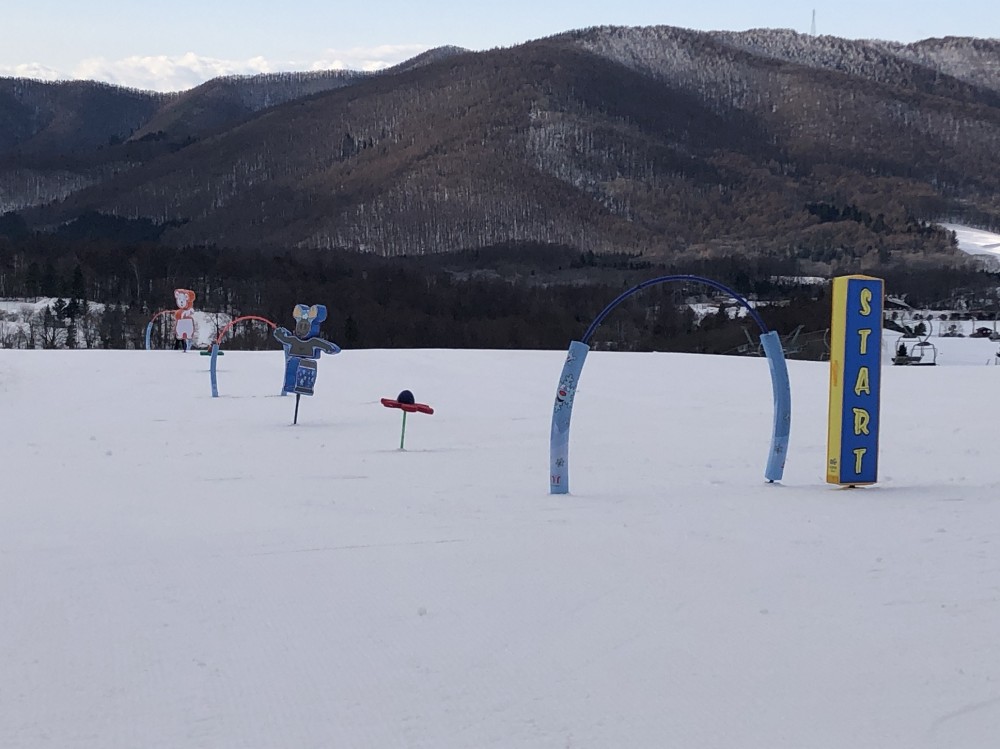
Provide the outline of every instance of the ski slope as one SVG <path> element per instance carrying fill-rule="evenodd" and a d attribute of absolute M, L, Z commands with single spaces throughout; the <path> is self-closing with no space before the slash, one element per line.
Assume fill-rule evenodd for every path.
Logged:
<path fill-rule="evenodd" d="M 982 366 L 884 367 L 879 485 L 850 491 L 823 484 L 828 365 L 790 361 L 794 418 L 785 480 L 771 486 L 762 480 L 771 427 L 770 379 L 764 359 L 667 354 L 591 353 L 577 393 L 571 445 L 572 495 L 548 495 L 548 423 L 564 351 L 363 350 L 321 359 L 315 397 L 302 400 L 298 426 L 291 426 L 294 398 L 279 396 L 282 352 L 228 353 L 220 360 L 219 399 L 210 398 L 208 358 L 176 351 L 0 351 L 0 747 L 7 749 L 518 747 L 958 748 L 995 746 L 1000 729 L 1000 476 L 996 461 L 1000 366 Z M 399 451 L 400 413 L 378 404 L 407 387 L 436 413 L 408 417 L 405 451 Z"/>
<path fill-rule="evenodd" d="M 991 256 L 995 259 L 1000 259 L 1000 235 L 990 231 L 959 224 L 943 223 L 939 225 L 955 233 L 959 249 L 967 254 Z"/>

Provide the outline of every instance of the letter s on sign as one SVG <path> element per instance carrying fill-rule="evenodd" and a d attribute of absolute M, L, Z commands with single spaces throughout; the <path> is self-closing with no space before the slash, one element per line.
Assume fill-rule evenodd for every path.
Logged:
<path fill-rule="evenodd" d="M 866 287 L 862 289 L 860 293 L 861 309 L 860 314 L 863 316 L 868 316 L 871 312 L 871 308 L 870 303 L 872 299 L 872 293 L 871 289 Z"/>

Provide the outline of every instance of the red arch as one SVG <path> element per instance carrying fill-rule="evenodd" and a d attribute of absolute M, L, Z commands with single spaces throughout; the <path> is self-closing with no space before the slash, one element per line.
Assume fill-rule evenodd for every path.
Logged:
<path fill-rule="evenodd" d="M 225 333 L 238 322 L 250 320 L 254 320 L 266 323 L 268 325 L 273 329 L 277 328 L 276 324 L 269 320 L 260 316 L 252 315 L 246 315 L 235 318 L 222 328 L 217 337 L 215 343 L 216 345 L 220 345 Z"/>
<path fill-rule="evenodd" d="M 176 311 L 168 309 L 166 310 L 162 310 L 153 315 L 147 324 L 145 332 L 145 350 L 151 350 L 151 336 L 152 330 L 155 320 L 161 316 Z"/>

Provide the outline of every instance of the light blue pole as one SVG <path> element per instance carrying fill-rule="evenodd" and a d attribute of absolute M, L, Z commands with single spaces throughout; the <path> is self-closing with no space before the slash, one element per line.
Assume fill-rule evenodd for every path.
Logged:
<path fill-rule="evenodd" d="M 151 350 L 151 333 L 153 325 L 153 321 L 151 320 L 147 325 L 145 333 L 145 350 Z"/>
<path fill-rule="evenodd" d="M 569 492 L 569 444 L 570 424 L 574 399 L 581 373 L 590 348 L 587 344 L 574 340 L 570 345 L 565 363 L 560 377 L 553 410 L 550 439 L 550 494 L 565 494 Z"/>
<path fill-rule="evenodd" d="M 213 343 L 211 351 L 210 367 L 211 389 L 213 398 L 218 397 L 217 374 L 217 356 L 219 351 L 219 347 L 218 343 Z"/>
<path fill-rule="evenodd" d="M 779 336 L 775 330 L 760 335 L 760 339 L 770 368 L 774 406 L 774 416 L 771 443 L 765 474 L 765 478 L 770 482 L 780 481 L 783 474 L 790 434 L 791 410 L 790 384 L 786 361 Z"/>

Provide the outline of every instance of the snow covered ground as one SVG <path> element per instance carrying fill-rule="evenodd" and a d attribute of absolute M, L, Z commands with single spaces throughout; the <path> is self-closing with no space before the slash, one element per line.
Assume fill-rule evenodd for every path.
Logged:
<path fill-rule="evenodd" d="M 969 254 L 984 255 L 989 255 L 1000 259 L 1000 235 L 992 232 L 958 224 L 942 223 L 942 227 L 956 233 L 959 249 Z"/>
<path fill-rule="evenodd" d="M 211 399 L 207 357 L 177 351 L 0 351 L 0 747 L 7 749 L 517 747 L 961 748 L 995 746 L 1000 732 L 1000 478 L 996 461 L 999 366 L 884 367 L 880 484 L 850 491 L 823 484 L 828 365 L 790 361 L 794 415 L 784 483 L 768 486 L 762 478 L 771 424 L 770 380 L 764 359 L 664 354 L 591 353 L 578 390 L 571 443 L 572 495 L 548 495 L 548 433 L 563 351 L 349 351 L 321 360 L 316 397 L 303 399 L 298 426 L 290 426 L 294 399 L 280 396 L 281 352 L 228 353 L 220 361 L 220 399 Z M 406 387 L 437 413 L 408 417 L 405 452 L 398 449 L 401 413 L 378 405 Z"/>

